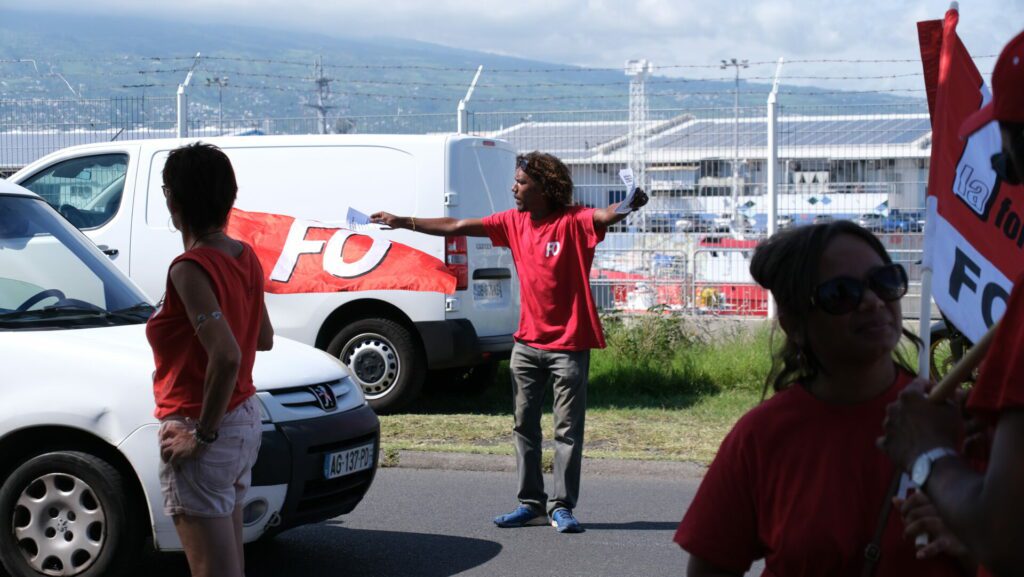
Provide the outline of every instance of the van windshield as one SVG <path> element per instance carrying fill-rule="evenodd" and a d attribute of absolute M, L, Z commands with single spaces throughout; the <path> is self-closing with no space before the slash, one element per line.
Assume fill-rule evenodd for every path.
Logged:
<path fill-rule="evenodd" d="M 0 330 L 33 330 L 106 326 L 144 323 L 154 311 L 145 295 L 130 283 L 89 240 L 40 199 L 14 195 L 0 195 Z"/>

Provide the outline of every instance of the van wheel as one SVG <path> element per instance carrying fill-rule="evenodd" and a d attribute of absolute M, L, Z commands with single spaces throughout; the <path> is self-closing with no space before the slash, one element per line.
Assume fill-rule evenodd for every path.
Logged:
<path fill-rule="evenodd" d="M 372 318 L 358 320 L 345 326 L 329 343 L 327 351 L 336 356 L 347 366 L 353 379 L 361 386 L 365 397 L 375 411 L 382 414 L 394 413 L 406 406 L 417 397 L 422 386 L 425 373 L 422 357 L 412 335 L 404 326 L 389 319 Z"/>
<path fill-rule="evenodd" d="M 139 550 L 141 533 L 126 497 L 130 493 L 120 472 L 104 460 L 86 453 L 71 451 L 60 451 L 40 455 L 25 462 L 12 473 L 0 490 L 0 551 L 0 559 L 12 577 L 35 577 L 47 575 L 90 577 L 116 575 L 124 572 Z"/>

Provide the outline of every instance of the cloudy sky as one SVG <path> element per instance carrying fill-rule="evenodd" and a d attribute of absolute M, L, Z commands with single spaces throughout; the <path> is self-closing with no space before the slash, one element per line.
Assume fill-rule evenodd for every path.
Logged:
<path fill-rule="evenodd" d="M 949 1 L 851 0 L 534 0 L 179 0 L 172 2 L 129 0 L 33 0 L 33 9 L 148 16 L 189 21 L 219 22 L 308 31 L 346 37 L 361 35 L 400 37 L 563 64 L 620 68 L 628 58 L 646 58 L 659 66 L 678 66 L 658 70 L 662 73 L 691 76 L 729 76 L 733 72 L 710 68 L 698 73 L 682 65 L 711 64 L 734 57 L 755 62 L 776 61 L 780 56 L 796 62 L 785 67 L 784 74 L 795 77 L 917 73 L 921 67 L 913 63 L 838 65 L 798 62 L 802 60 L 836 59 L 841 60 L 918 59 L 915 21 L 942 18 Z M 976 59 L 980 70 L 987 75 L 994 63 L 993 55 L 1024 26 L 1024 0 L 966 0 L 961 3 L 960 36 Z M 919 79 L 871 79 L 876 88 L 920 87 Z M 775 66 L 766 63 L 743 73 L 753 78 L 771 76 Z M 793 77 L 792 84 L 823 84 Z"/>

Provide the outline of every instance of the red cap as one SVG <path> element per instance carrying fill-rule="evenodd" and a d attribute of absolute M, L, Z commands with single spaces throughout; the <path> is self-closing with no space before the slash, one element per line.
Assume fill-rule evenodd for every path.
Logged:
<path fill-rule="evenodd" d="M 989 103 L 968 117 L 960 128 L 960 136 L 963 140 L 992 121 L 1000 121 L 1016 123 L 1024 123 L 1024 31 L 1010 41 L 1002 51 L 995 65 L 992 76 L 992 98 Z"/>

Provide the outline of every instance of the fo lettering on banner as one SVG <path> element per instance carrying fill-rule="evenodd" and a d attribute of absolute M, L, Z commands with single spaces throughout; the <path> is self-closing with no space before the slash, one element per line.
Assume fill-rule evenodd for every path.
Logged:
<path fill-rule="evenodd" d="M 228 234 L 252 246 L 264 270 L 266 292 L 277 294 L 382 290 L 404 290 L 439 292 L 451 294 L 455 291 L 456 279 L 439 259 L 409 246 L 344 228 L 282 215 L 244 211 L 233 208 L 227 230 Z"/>

